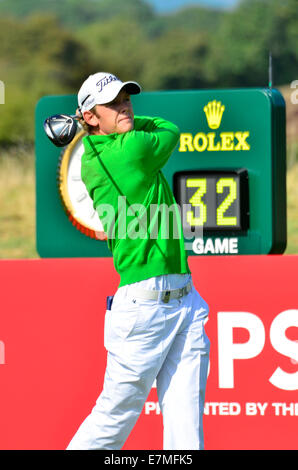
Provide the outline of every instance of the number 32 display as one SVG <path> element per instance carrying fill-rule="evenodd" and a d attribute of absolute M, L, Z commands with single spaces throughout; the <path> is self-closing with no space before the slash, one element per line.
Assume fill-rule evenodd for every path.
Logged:
<path fill-rule="evenodd" d="M 246 231 L 249 226 L 249 207 L 248 184 L 248 172 L 244 169 L 230 171 L 228 170 L 217 171 L 209 170 L 199 171 L 179 172 L 174 175 L 174 191 L 176 200 L 180 207 L 182 216 L 184 233 L 190 235 L 197 228 L 203 228 L 203 230 L 208 232 L 224 230 L 241 231 Z"/>

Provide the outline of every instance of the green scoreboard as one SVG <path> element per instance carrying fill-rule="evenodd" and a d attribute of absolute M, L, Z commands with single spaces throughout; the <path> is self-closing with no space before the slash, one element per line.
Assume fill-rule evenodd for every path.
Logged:
<path fill-rule="evenodd" d="M 160 116 L 177 124 L 180 130 L 180 140 L 172 156 L 164 167 L 163 172 L 174 193 L 181 215 L 186 248 L 190 255 L 260 254 L 283 253 L 286 247 L 286 159 L 285 102 L 278 90 L 265 88 L 250 89 L 144 92 L 132 98 L 135 115 Z M 36 233 L 37 249 L 40 257 L 96 257 L 111 256 L 99 219 L 80 176 L 80 167 L 83 150 L 82 138 L 85 131 L 79 130 L 73 141 L 61 151 L 50 142 L 43 131 L 43 122 L 47 116 L 60 113 L 73 114 L 76 108 L 76 95 L 43 97 L 38 103 L 36 109 Z"/>

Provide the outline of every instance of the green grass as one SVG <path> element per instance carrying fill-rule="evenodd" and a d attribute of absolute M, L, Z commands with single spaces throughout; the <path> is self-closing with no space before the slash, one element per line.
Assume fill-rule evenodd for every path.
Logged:
<path fill-rule="evenodd" d="M 298 183 L 297 185 L 298 177 L 298 163 L 296 163 L 288 170 L 287 177 L 287 227 L 288 241 L 287 248 L 285 254 L 298 254 Z"/>
<path fill-rule="evenodd" d="M 35 182 L 34 159 L 34 153 L 33 149 L 14 148 L 15 149 L 1 153 L 0 158 L 0 259 L 7 259 L 32 258 L 39 258 L 35 246 Z"/>
<path fill-rule="evenodd" d="M 36 250 L 35 239 L 35 181 L 34 158 L 34 149 L 16 148 L 12 150 L 4 152 L 0 155 L 0 259 L 19 259 L 38 258 L 39 256 Z M 291 167 L 288 171 L 287 176 L 287 204 L 288 226 L 288 242 L 285 254 L 298 254 L 298 154 L 296 159 L 291 159 Z"/>

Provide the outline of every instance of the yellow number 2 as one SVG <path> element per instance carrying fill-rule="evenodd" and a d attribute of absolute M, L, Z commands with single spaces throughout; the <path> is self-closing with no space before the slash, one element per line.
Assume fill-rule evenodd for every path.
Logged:
<path fill-rule="evenodd" d="M 223 192 L 224 187 L 229 187 L 230 191 L 228 195 L 220 205 L 217 209 L 217 225 L 221 226 L 226 225 L 232 226 L 237 225 L 237 217 L 227 217 L 223 215 L 230 206 L 237 196 L 237 186 L 236 181 L 232 178 L 222 178 L 217 181 L 216 187 L 216 192 L 219 193 Z"/>
<path fill-rule="evenodd" d="M 191 226 L 203 226 L 207 219 L 207 209 L 206 204 L 202 201 L 202 197 L 206 194 L 207 188 L 207 182 L 206 178 L 196 179 L 187 179 L 186 184 L 187 188 L 198 188 L 197 190 L 189 200 L 189 203 L 194 207 L 200 207 L 200 213 L 199 217 L 194 217 L 193 210 L 187 211 L 186 215 L 188 224 Z"/>

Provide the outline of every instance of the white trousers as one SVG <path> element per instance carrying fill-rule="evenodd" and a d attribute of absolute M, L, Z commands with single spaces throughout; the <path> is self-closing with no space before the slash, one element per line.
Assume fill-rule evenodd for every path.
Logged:
<path fill-rule="evenodd" d="M 163 448 L 167 450 L 198 450 L 204 448 L 203 427 L 202 423 L 209 358 L 209 342 L 204 329 L 204 322 L 208 314 L 208 307 L 193 286 L 190 293 L 180 299 L 174 299 L 165 304 L 162 300 L 140 300 L 135 297 L 133 292 L 134 286 L 144 289 L 170 290 L 185 286 L 191 279 L 189 275 L 165 275 L 119 288 L 115 295 L 111 311 L 106 311 L 105 324 L 105 346 L 108 352 L 103 389 L 91 413 L 81 425 L 66 450 L 100 449 L 117 450 L 122 448 L 140 414 L 155 379 L 157 387 L 158 398 L 163 418 L 164 433 L 163 438 Z"/>

